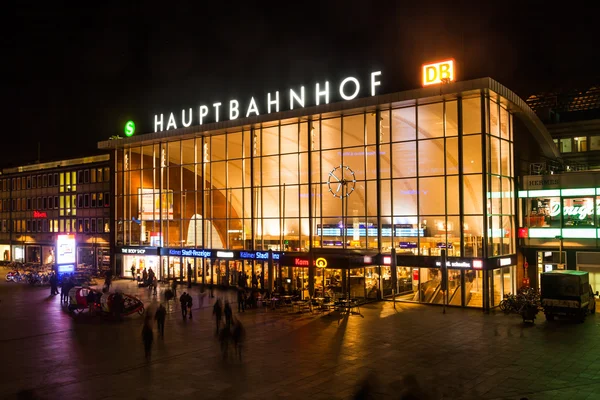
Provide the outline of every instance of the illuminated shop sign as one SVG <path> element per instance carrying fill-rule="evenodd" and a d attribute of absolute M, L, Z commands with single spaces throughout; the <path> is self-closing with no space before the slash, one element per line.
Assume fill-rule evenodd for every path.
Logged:
<path fill-rule="evenodd" d="M 253 251 L 240 251 L 239 256 L 239 258 L 244 259 L 269 260 L 269 252 Z M 279 259 L 279 254 L 275 253 L 271 253 L 273 254 L 273 259 Z"/>
<path fill-rule="evenodd" d="M 333 91 L 330 87 L 330 81 L 316 83 L 314 95 L 310 101 L 306 95 L 305 87 L 301 86 L 284 91 L 289 95 L 285 101 L 279 91 L 267 93 L 266 100 L 267 110 L 259 110 L 255 97 L 251 97 L 249 101 L 242 103 L 235 98 L 224 103 L 218 101 L 211 104 L 202 104 L 196 108 L 183 109 L 179 112 L 154 115 L 154 132 L 188 127 L 195 123 L 202 125 L 208 121 L 219 122 L 223 112 L 227 120 L 234 120 L 240 117 L 258 116 L 262 114 L 269 114 L 273 112 L 279 112 L 285 109 L 292 110 L 296 108 L 301 108 L 313 105 L 328 104 Z M 341 81 L 337 87 L 340 97 L 344 100 L 353 100 L 360 94 L 361 82 L 355 77 L 347 77 Z M 376 87 L 382 84 L 378 79 L 381 75 L 381 71 L 370 73 L 370 78 L 368 84 L 371 97 L 376 95 Z"/>
<path fill-rule="evenodd" d="M 481 260 L 473 260 L 473 268 L 478 269 L 482 269 L 483 267 L 483 261 Z"/>
<path fill-rule="evenodd" d="M 451 60 L 447 60 L 429 64 L 424 64 L 422 67 L 422 85 L 426 86 L 434 84 L 445 83 L 451 82 L 455 80 L 454 67 L 454 59 L 449 59 Z"/>
<path fill-rule="evenodd" d="M 234 253 L 231 251 L 217 251 L 216 253 L 216 257 L 219 258 L 232 258 L 234 257 Z"/>
<path fill-rule="evenodd" d="M 39 211 L 35 210 L 33 212 L 33 218 L 47 218 L 47 212 L 43 211 Z"/>
<path fill-rule="evenodd" d="M 512 264 L 512 259 L 510 258 L 500 258 L 498 262 L 500 266 L 508 266 Z"/>
<path fill-rule="evenodd" d="M 122 248 L 121 251 L 124 254 L 144 254 L 146 253 L 146 249 L 142 248 Z"/>
<path fill-rule="evenodd" d="M 294 265 L 299 266 L 309 266 L 309 260 L 305 259 L 298 258 L 294 258 Z"/>
<path fill-rule="evenodd" d="M 579 220 L 583 220 L 590 216 L 594 216 L 594 208 L 592 204 L 588 204 L 584 205 L 566 206 L 562 207 L 564 216 L 577 216 Z M 557 202 L 551 204 L 550 216 L 554 217 L 560 215 L 561 211 L 561 204 Z M 596 206 L 600 205 L 600 201 L 598 201 Z"/>
<path fill-rule="evenodd" d="M 57 235 L 57 240 L 56 244 L 57 250 L 57 264 L 68 264 L 76 262 L 76 255 L 75 250 L 76 244 L 75 239 L 75 235 Z"/>
<path fill-rule="evenodd" d="M 326 268 L 328 263 L 326 259 L 322 257 L 320 257 L 316 259 L 315 262 L 316 267 L 321 268 Z"/>
<path fill-rule="evenodd" d="M 471 263 L 466 261 L 446 261 L 446 267 L 455 268 L 471 268 Z M 437 260 L 435 264 L 438 268 L 442 266 L 442 262 Z"/>

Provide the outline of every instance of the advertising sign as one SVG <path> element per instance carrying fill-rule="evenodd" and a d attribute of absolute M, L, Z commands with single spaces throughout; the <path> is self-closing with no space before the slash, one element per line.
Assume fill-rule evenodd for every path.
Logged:
<path fill-rule="evenodd" d="M 76 244 L 75 239 L 75 235 L 58 235 L 56 247 L 57 247 L 57 255 L 56 260 L 57 264 L 68 264 L 76 262 L 76 254 L 75 250 Z"/>
<path fill-rule="evenodd" d="M 151 221 L 160 219 L 160 214 L 159 212 L 162 200 L 162 219 L 167 219 L 172 220 L 174 215 L 173 200 L 173 190 L 162 190 L 162 199 L 161 198 L 159 190 L 155 190 L 148 188 L 138 188 L 138 203 L 140 219 L 141 220 Z"/>

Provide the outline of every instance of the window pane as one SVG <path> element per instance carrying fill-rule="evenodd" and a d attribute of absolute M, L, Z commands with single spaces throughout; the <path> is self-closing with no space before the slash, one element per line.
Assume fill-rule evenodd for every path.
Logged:
<path fill-rule="evenodd" d="M 440 175 L 444 175 L 444 139 L 439 139 L 435 140 L 418 141 L 419 169 L 419 176 Z"/>
<path fill-rule="evenodd" d="M 464 214 L 479 214 L 483 212 L 482 190 L 482 175 L 479 174 L 475 175 L 465 175 L 463 178 L 464 204 Z"/>
<path fill-rule="evenodd" d="M 364 162 L 365 156 L 365 147 L 356 147 L 354 148 L 344 148 L 343 155 L 343 164 L 349 167 L 353 170 L 355 175 L 355 179 L 360 180 L 364 180 L 365 178 Z"/>
<path fill-rule="evenodd" d="M 501 174 L 505 176 L 510 176 L 510 163 L 511 159 L 510 154 L 510 142 L 506 141 L 507 140 L 502 140 L 501 143 Z"/>
<path fill-rule="evenodd" d="M 465 174 L 470 173 L 476 173 L 482 171 L 481 159 L 482 159 L 481 146 L 481 135 L 474 135 L 472 136 L 467 136 L 463 137 L 463 171 Z"/>
<path fill-rule="evenodd" d="M 376 115 L 373 113 L 368 113 L 365 115 L 366 119 L 366 124 L 367 140 L 366 144 L 370 145 L 374 145 L 376 142 Z M 380 113 L 383 114 L 388 114 L 388 112 L 387 111 Z"/>
<path fill-rule="evenodd" d="M 527 215 L 524 218 L 526 227 L 550 227 L 559 228 L 560 224 L 561 210 L 560 197 L 550 197 L 546 198 L 532 198 L 526 200 L 526 211 Z"/>
<path fill-rule="evenodd" d="M 417 204 L 418 200 L 417 195 L 416 179 L 397 179 L 392 181 L 393 183 L 393 202 L 394 204 L 393 215 L 417 215 Z M 388 197 L 384 197 L 383 188 L 382 189 L 382 205 L 387 202 Z M 382 213 L 385 213 L 382 208 Z"/>
<path fill-rule="evenodd" d="M 390 144 L 381 144 L 380 147 L 379 158 L 380 156 L 380 179 L 390 179 Z"/>
<path fill-rule="evenodd" d="M 464 99 L 462 100 L 463 134 L 481 133 L 481 107 L 480 98 L 478 97 L 476 98 Z"/>
<path fill-rule="evenodd" d="M 563 153 L 568 153 L 572 152 L 572 139 L 570 138 L 566 138 L 564 139 L 560 139 L 560 152 Z"/>
<path fill-rule="evenodd" d="M 422 106 L 419 106 L 418 113 L 418 139 L 425 139 L 443 137 L 443 103 L 436 103 Z"/>
<path fill-rule="evenodd" d="M 365 127 L 364 114 L 360 114 L 343 118 L 343 134 L 342 138 L 344 147 L 356 146 L 360 146 L 364 145 L 365 139 Z"/>
<path fill-rule="evenodd" d="M 576 137 L 572 140 L 574 140 L 575 151 L 578 152 L 583 152 L 587 151 L 587 137 Z"/>
<path fill-rule="evenodd" d="M 447 184 L 447 208 L 448 206 L 447 214 L 459 214 L 459 191 L 458 189 L 459 185 L 459 181 L 458 176 L 447 176 L 446 180 Z"/>
<path fill-rule="evenodd" d="M 322 151 L 321 153 L 322 161 L 321 159 L 322 165 L 322 171 L 321 182 L 328 182 L 330 172 L 335 168 L 340 166 L 342 162 L 341 157 L 341 152 L 338 150 L 331 151 Z"/>
<path fill-rule="evenodd" d="M 464 225 L 465 257 L 482 257 L 483 217 L 484 216 L 479 215 L 475 216 L 464 216 Z"/>
<path fill-rule="evenodd" d="M 382 215 L 391 215 L 391 186 L 391 180 L 381 180 L 380 183 L 379 192 L 381 199 L 380 198 L 381 204 L 381 211 Z M 416 193 L 416 186 L 415 188 L 415 195 Z M 415 210 L 416 212 L 416 205 Z M 409 181 L 411 180 L 406 180 Z M 416 204 L 416 199 L 415 202 Z"/>
<path fill-rule="evenodd" d="M 502 177 L 502 214 L 508 214 L 512 215 L 513 213 L 512 207 L 513 199 L 512 183 L 512 179 Z"/>
<path fill-rule="evenodd" d="M 500 174 L 501 167 L 500 164 L 500 139 L 495 137 L 489 136 L 487 138 L 490 143 L 490 153 L 488 159 L 490 163 L 490 168 L 489 172 L 493 174 Z"/>
<path fill-rule="evenodd" d="M 228 170 L 228 187 L 233 188 L 242 187 L 242 179 L 243 175 L 242 166 L 243 161 L 240 159 L 236 160 L 232 160 L 227 162 Z"/>
<path fill-rule="evenodd" d="M 599 150 L 600 150 L 600 136 L 591 136 L 590 139 L 590 150 L 594 151 Z"/>
<path fill-rule="evenodd" d="M 410 140 L 415 140 L 416 136 L 416 107 L 407 107 L 409 108 L 404 108 L 392 110 L 392 142 Z M 382 122 L 385 124 L 385 118 Z"/>
<path fill-rule="evenodd" d="M 450 175 L 454 174 L 458 174 L 458 138 L 446 138 L 446 174 Z"/>
<path fill-rule="evenodd" d="M 392 153 L 393 165 L 392 169 L 394 178 L 399 177 L 411 177 L 416 176 L 416 142 L 412 142 L 392 143 Z"/>
<path fill-rule="evenodd" d="M 281 184 L 298 184 L 298 154 L 288 154 L 281 156 Z"/>
<path fill-rule="evenodd" d="M 390 122 L 390 110 L 380 111 L 380 119 L 379 123 L 380 129 L 380 143 L 386 143 L 390 142 L 390 131 L 391 127 Z M 415 138 L 415 134 L 414 132 L 411 139 L 414 140 Z M 413 128 L 413 132 L 415 131 Z"/>
<path fill-rule="evenodd" d="M 228 159 L 234 159 L 241 158 L 243 149 L 242 142 L 242 132 L 238 132 L 232 133 L 227 134 L 227 153 Z"/>
<path fill-rule="evenodd" d="M 458 136 L 458 128 L 457 105 L 457 101 L 448 101 L 445 103 L 446 111 L 446 115 L 445 136 Z"/>
<path fill-rule="evenodd" d="M 210 184 L 215 188 L 227 188 L 226 181 L 226 162 L 211 162 L 212 174 Z"/>
<path fill-rule="evenodd" d="M 279 156 L 272 156 L 270 157 L 263 157 L 262 168 L 263 168 L 262 179 L 262 185 L 265 186 L 279 185 Z"/>
<path fill-rule="evenodd" d="M 441 215 L 445 214 L 445 185 L 443 177 L 437 177 L 433 178 L 419 178 L 419 214 L 437 214 Z"/>
<path fill-rule="evenodd" d="M 366 163 L 366 179 L 376 179 L 377 169 L 377 161 L 376 146 L 368 146 L 365 153 Z"/>
<path fill-rule="evenodd" d="M 210 149 L 209 147 L 210 155 L 210 160 L 215 161 L 225 160 L 225 135 L 220 135 L 216 136 L 212 136 L 210 139 Z"/>
<path fill-rule="evenodd" d="M 509 119 L 508 116 L 508 112 L 505 108 L 501 107 L 500 108 L 500 134 L 503 139 L 509 139 L 509 127 L 508 123 Z"/>
<path fill-rule="evenodd" d="M 277 126 L 272 127 L 262 128 L 262 150 L 261 155 L 273 155 L 279 153 L 279 127 Z"/>
<path fill-rule="evenodd" d="M 294 153 L 298 151 L 298 124 L 291 124 L 287 125 L 283 125 L 280 132 L 281 138 L 281 153 Z"/>
<path fill-rule="evenodd" d="M 498 103 L 494 102 L 495 101 L 490 100 L 490 134 L 494 136 L 499 136 L 499 108 Z"/>
<path fill-rule="evenodd" d="M 491 214 L 501 214 L 501 208 L 500 210 L 501 200 L 501 195 L 502 195 L 500 186 L 501 178 L 496 176 L 490 176 L 491 186 L 491 193 L 488 193 L 489 199 L 490 204 L 491 202 Z"/>
<path fill-rule="evenodd" d="M 563 199 L 563 208 L 562 210 L 564 227 L 591 227 L 595 225 L 594 220 L 594 197 L 587 197 L 585 198 L 575 198 Z"/>
<path fill-rule="evenodd" d="M 337 148 L 341 147 L 341 122 L 340 118 L 335 118 L 331 119 L 325 119 L 321 121 L 321 132 L 322 130 L 321 139 L 322 139 L 321 144 L 323 149 L 328 149 Z"/>

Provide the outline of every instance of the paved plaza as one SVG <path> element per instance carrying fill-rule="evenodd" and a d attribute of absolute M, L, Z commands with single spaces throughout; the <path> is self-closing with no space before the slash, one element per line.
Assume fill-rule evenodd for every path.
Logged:
<path fill-rule="evenodd" d="M 216 296 L 232 299 L 235 314 L 245 326 L 247 335 L 242 362 L 234 359 L 223 360 L 215 333 L 211 298 L 199 305 L 199 288 L 193 287 L 194 302 L 193 319 L 183 321 L 178 307 L 170 307 L 163 341 L 155 336 L 151 363 L 145 362 L 141 334 L 143 317 L 136 314 L 118 322 L 102 317 L 73 318 L 61 306 L 59 296 L 49 296 L 50 289 L 5 282 L 2 270 L 0 276 L 0 352 L 1 356 L 0 393 L 1 398 L 73 399 L 352 399 L 363 381 L 368 380 L 372 399 L 399 399 L 406 388 L 417 383 L 429 399 L 600 399 L 600 317 L 590 316 L 584 324 L 561 322 L 546 323 L 541 314 L 533 326 L 524 326 L 519 316 L 497 313 L 485 314 L 478 310 L 451 308 L 444 314 L 441 307 L 385 302 L 362 305 L 359 315 L 351 315 L 340 319 L 337 312 L 327 315 L 284 312 L 260 309 L 238 314 L 234 292 L 215 292 Z M 151 310 L 158 301 L 147 289 L 139 289 L 130 281 L 118 281 L 114 284 L 125 292 L 138 295 Z M 179 293 L 188 289 L 180 285 Z"/>

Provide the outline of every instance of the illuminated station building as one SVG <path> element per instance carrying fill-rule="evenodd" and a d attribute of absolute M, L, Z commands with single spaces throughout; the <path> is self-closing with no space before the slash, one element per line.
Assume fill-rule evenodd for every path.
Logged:
<path fill-rule="evenodd" d="M 116 273 L 127 278 L 151 266 L 161 280 L 186 280 L 189 269 L 194 283 L 229 286 L 239 285 L 240 271 L 246 272 L 248 287 L 296 292 L 304 297 L 328 295 L 432 303 L 483 308 L 497 307 L 503 293 L 515 292 L 521 268 L 517 268 L 515 166 L 513 121 L 522 120 L 523 131 L 537 147 L 551 156 L 557 155 L 547 130 L 523 100 L 490 78 L 459 82 L 443 82 L 404 92 L 377 94 L 383 74 L 376 72 L 366 76 L 267 94 L 264 110 L 257 107 L 255 99 L 232 100 L 154 115 L 154 132 L 99 143 L 99 148 L 114 151 L 115 195 L 115 249 Z M 441 290 L 443 250 L 448 268 L 447 300 Z"/>
<path fill-rule="evenodd" d="M 93 273 L 111 268 L 110 244 L 110 209 L 111 193 L 110 154 L 32 164 L 11 168 L 3 168 L 0 174 L 0 258 L 5 262 L 11 261 L 39 266 L 41 265 L 52 266 L 59 272 L 75 272 L 79 269 L 85 269 Z"/>

